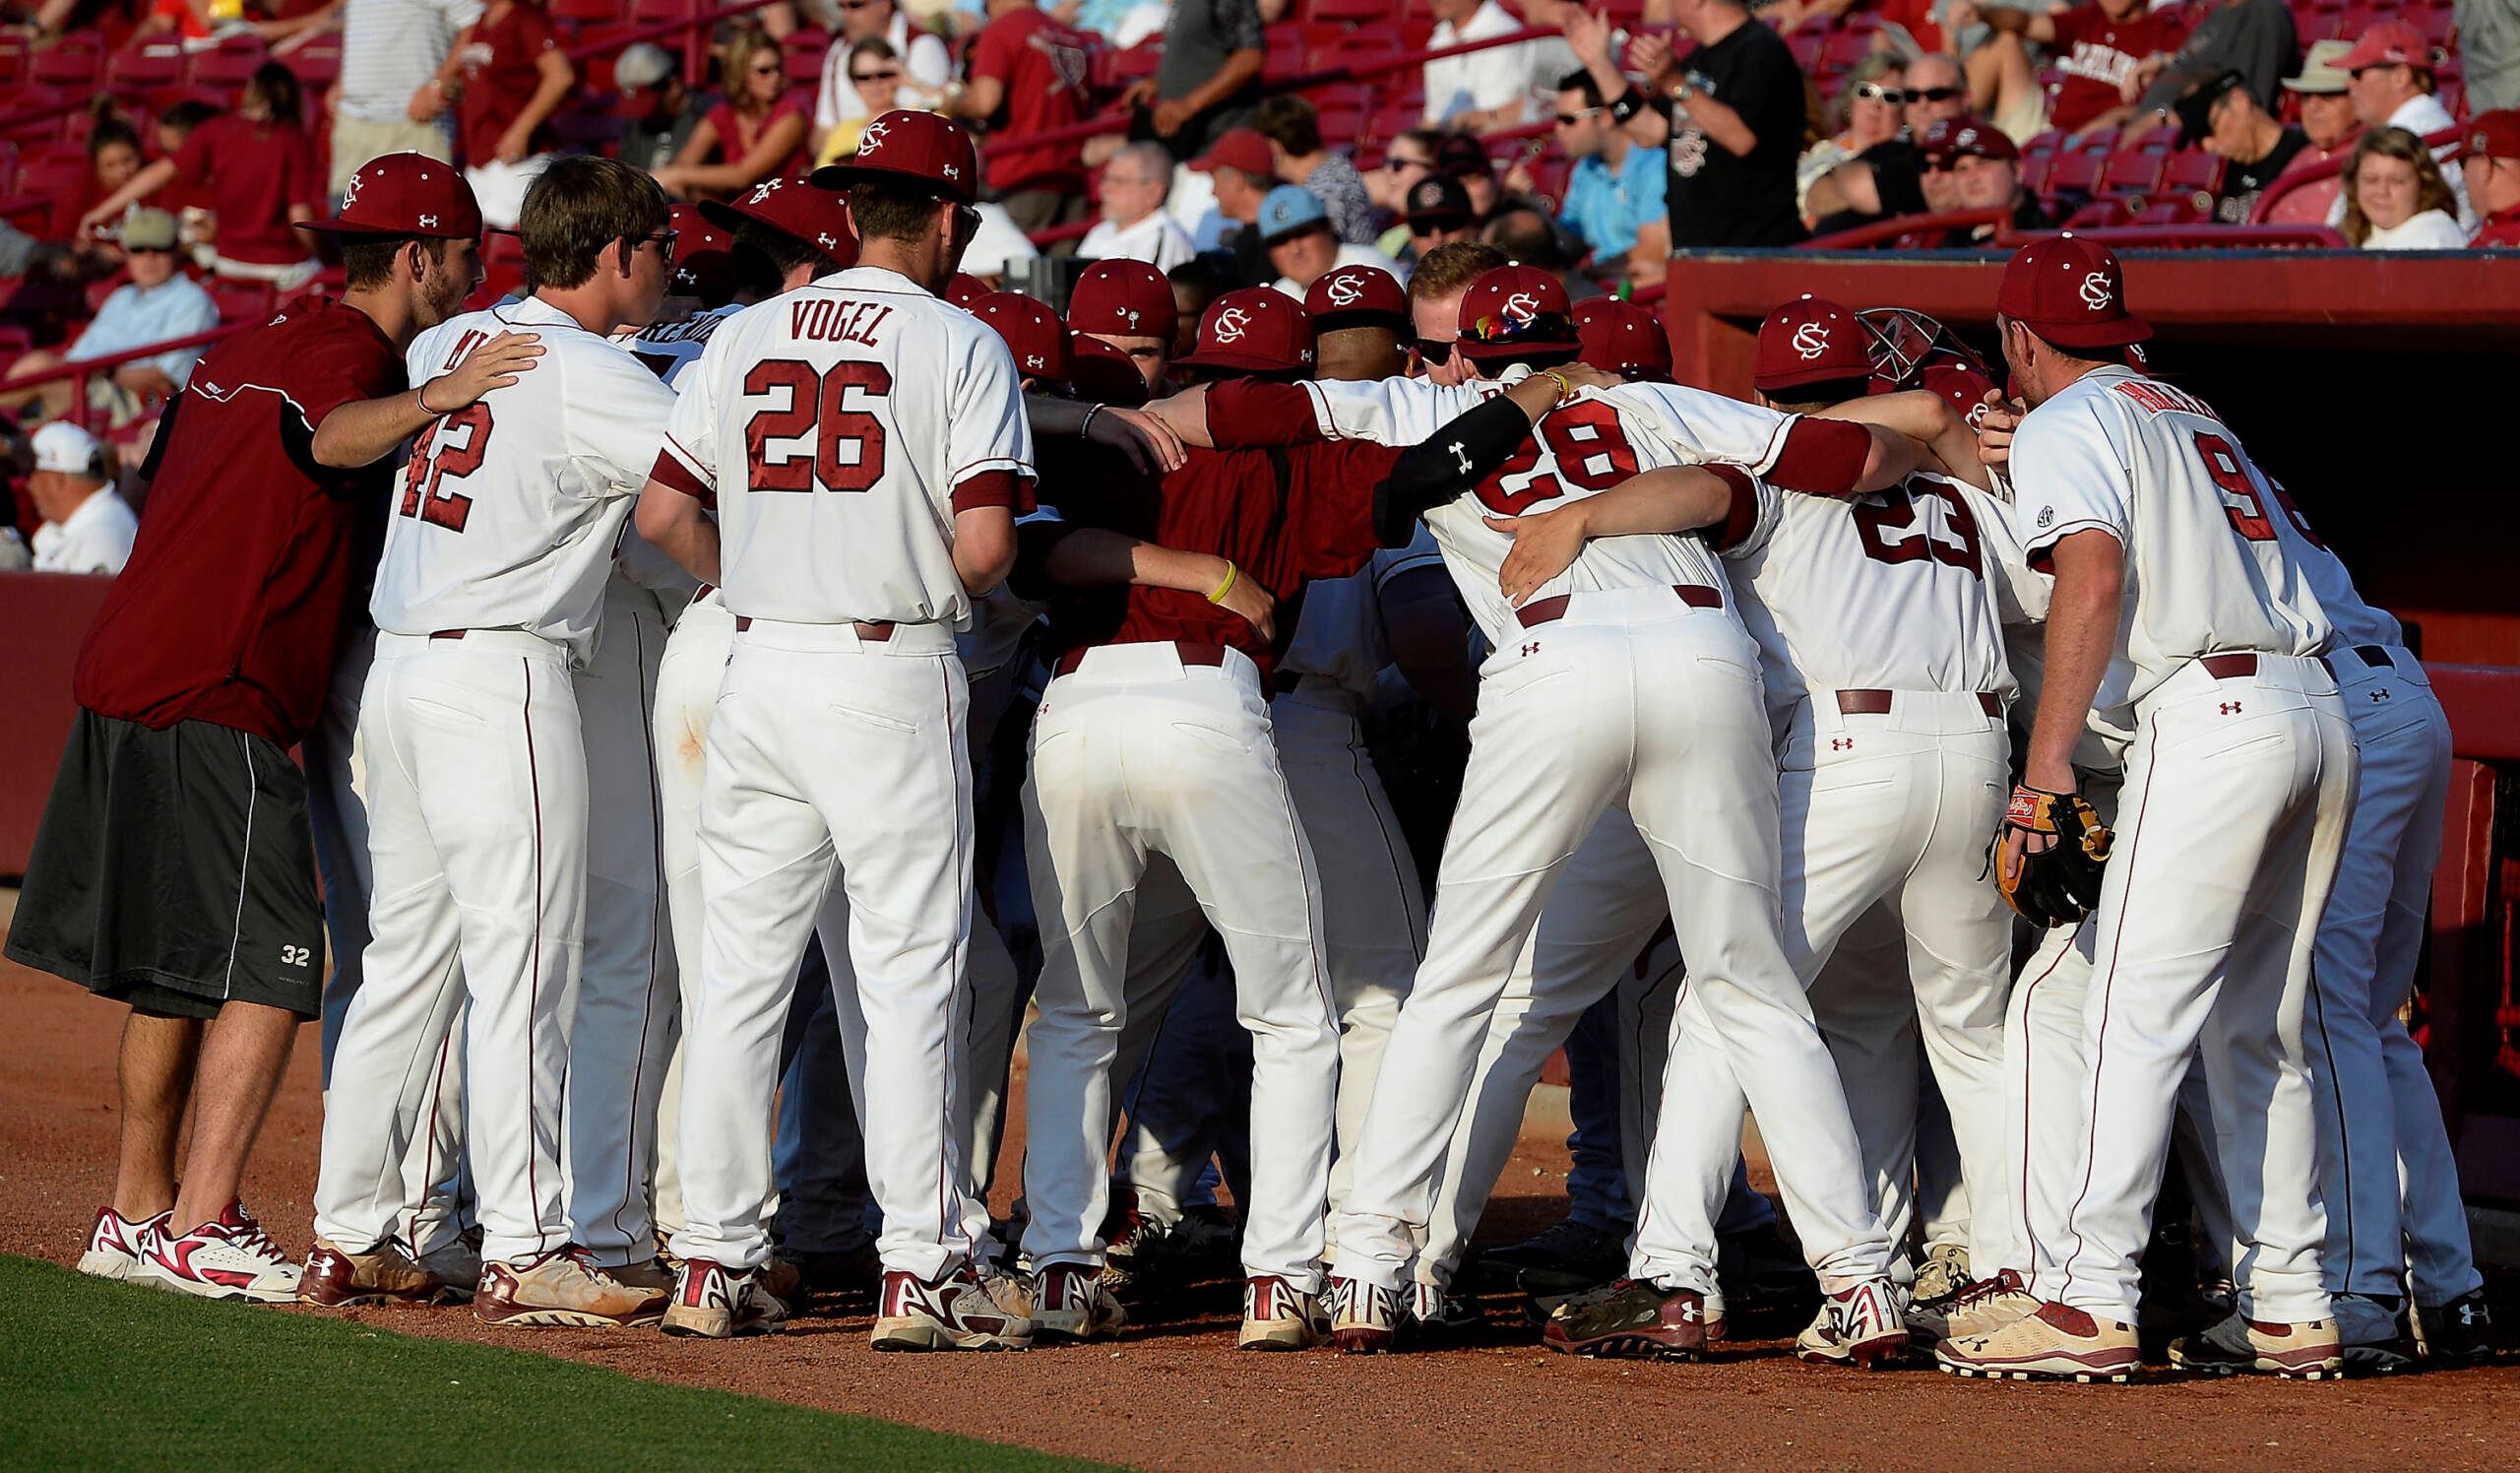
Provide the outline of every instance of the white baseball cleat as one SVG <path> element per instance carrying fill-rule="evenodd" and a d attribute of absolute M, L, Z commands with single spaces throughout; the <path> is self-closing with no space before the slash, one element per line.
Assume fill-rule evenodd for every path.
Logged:
<path fill-rule="evenodd" d="M 677 1270 L 673 1292 L 659 1328 L 665 1334 L 703 1338 L 724 1338 L 772 1333 L 784 1327 L 788 1308 L 764 1285 L 762 1269 L 739 1269 L 704 1260 L 684 1260 Z"/>
<path fill-rule="evenodd" d="M 239 1200 L 231 1200 L 220 1216 L 181 1236 L 173 1236 L 163 1227 L 154 1230 L 127 1280 L 219 1301 L 271 1304 L 293 1302 L 300 1283 L 300 1268 L 273 1242 Z"/>
<path fill-rule="evenodd" d="M 115 1280 L 127 1280 L 138 1267 L 151 1236 L 165 1226 L 171 1214 L 167 1211 L 137 1222 L 120 1217 L 110 1205 L 99 1209 L 85 1249 L 76 1266 L 80 1273 Z"/>
<path fill-rule="evenodd" d="M 1332 1330 L 1331 1319 L 1315 1295 L 1295 1290 L 1281 1276 L 1258 1276 L 1245 1279 L 1242 1317 L 1237 1339 L 1237 1349 L 1257 1351 L 1299 1351 L 1329 1341 Z"/>
<path fill-rule="evenodd" d="M 1061 1261 L 1047 1265 L 1034 1276 L 1030 1296 L 1034 1338 L 1044 1343 L 1079 1343 L 1115 1338 L 1127 1321 L 1125 1311 L 1102 1281 L 1099 1266 Z"/>
<path fill-rule="evenodd" d="M 574 1247 L 564 1247 L 529 1260 L 485 1262 L 473 1302 L 473 1313 L 482 1323 L 518 1328 L 613 1327 L 652 1323 L 662 1317 L 668 1296 L 663 1291 L 625 1284 L 585 1263 Z"/>
<path fill-rule="evenodd" d="M 1373 1354 L 1392 1351 L 1408 1304 L 1401 1289 L 1372 1285 L 1355 1278 L 1334 1275 L 1328 1281 L 1329 1313 L 1333 1339 L 1338 1349 L 1345 1354 Z"/>
<path fill-rule="evenodd" d="M 963 1261 L 932 1281 L 923 1281 L 908 1271 L 886 1270 L 879 1312 L 871 1336 L 872 1348 L 879 1351 L 996 1350 L 1030 1348 L 1033 1332 L 1032 1319 L 991 1294 L 969 1261 Z"/>
<path fill-rule="evenodd" d="M 1827 1295 L 1815 1319 L 1797 1337 L 1795 1350 L 1798 1359 L 1817 1364 L 1848 1365 L 1866 1370 L 1880 1369 L 1894 1362 L 1907 1348 L 1909 1334 L 1898 1289 L 1887 1277 L 1875 1277 Z"/>

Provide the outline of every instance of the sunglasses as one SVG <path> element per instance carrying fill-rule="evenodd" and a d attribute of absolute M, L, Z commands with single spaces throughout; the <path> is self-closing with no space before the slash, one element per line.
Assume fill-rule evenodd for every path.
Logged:
<path fill-rule="evenodd" d="M 1905 91 L 1905 102 L 1942 102 L 1963 96 L 1963 89 L 1952 87 L 1940 87 L 1927 89 Z"/>
<path fill-rule="evenodd" d="M 838 7 L 842 10 L 851 12 L 867 8 L 876 2 L 876 0 L 837 0 Z"/>
<path fill-rule="evenodd" d="M 1541 312 L 1522 320 L 1500 314 L 1482 317 L 1473 322 L 1463 333 L 1463 340 L 1483 345 L 1509 344 L 1529 340 L 1555 342 L 1573 341 L 1576 336 L 1572 319 L 1564 314 Z"/>
<path fill-rule="evenodd" d="M 1857 98 L 1880 101 L 1895 106 L 1904 105 L 1911 95 L 1901 89 L 1870 82 L 1858 84 L 1854 94 Z"/>
<path fill-rule="evenodd" d="M 762 76 L 778 76 L 784 72 L 784 66 L 776 61 L 766 65 L 756 64 L 749 69 L 753 75 Z"/>
<path fill-rule="evenodd" d="M 1456 345 L 1454 340 L 1439 340 L 1417 338 L 1414 343 L 1415 350 L 1419 358 L 1428 365 L 1441 365 L 1450 361 Z"/>
<path fill-rule="evenodd" d="M 1381 166 L 1387 171 L 1396 172 L 1413 167 L 1432 169 L 1433 161 L 1388 156 Z"/>
<path fill-rule="evenodd" d="M 854 83 L 863 83 L 898 80 L 902 73 L 898 69 L 861 74 L 851 73 L 850 80 Z"/>
<path fill-rule="evenodd" d="M 1412 239 L 1429 238 L 1433 235 L 1463 228 L 1471 223 L 1466 219 L 1438 217 L 1433 219 L 1410 223 L 1406 225 Z"/>
<path fill-rule="evenodd" d="M 147 254 L 173 254 L 173 247 L 167 246 L 152 246 L 128 245 L 124 247 L 126 255 Z"/>
<path fill-rule="evenodd" d="M 1599 114 L 1606 110 L 1601 107 L 1585 108 L 1573 114 L 1559 113 L 1554 116 L 1559 126 L 1572 126 L 1585 118 Z"/>
<path fill-rule="evenodd" d="M 669 268 L 675 261 L 679 231 L 671 228 L 643 237 L 625 237 L 625 244 L 633 253 L 640 246 L 652 243 L 659 244 L 663 263 Z"/>

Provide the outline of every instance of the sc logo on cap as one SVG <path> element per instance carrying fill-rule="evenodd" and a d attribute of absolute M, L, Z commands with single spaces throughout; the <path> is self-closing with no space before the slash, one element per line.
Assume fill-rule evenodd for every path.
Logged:
<path fill-rule="evenodd" d="M 2093 271 L 2085 277 L 2079 288 L 2080 298 L 2087 307 L 2095 311 L 2105 310 L 2110 305 L 2113 293 L 2107 272 Z"/>
<path fill-rule="evenodd" d="M 1792 340 L 1792 346 L 1800 357 L 1806 360 L 1815 359 L 1824 353 L 1828 347 L 1828 330 L 1825 324 L 1811 321 L 1798 327 Z"/>
<path fill-rule="evenodd" d="M 878 121 L 867 126 L 859 139 L 858 153 L 863 154 L 873 152 L 881 146 L 889 128 L 889 123 Z"/>
<path fill-rule="evenodd" d="M 1250 320 L 1241 307 L 1231 307 L 1221 313 L 1213 331 L 1218 342 L 1228 343 L 1237 342 L 1244 336 L 1250 325 Z"/>
<path fill-rule="evenodd" d="M 1331 304 L 1341 306 L 1351 305 L 1361 297 L 1361 285 L 1355 277 L 1344 275 L 1334 275 L 1327 284 L 1325 294 Z"/>
<path fill-rule="evenodd" d="M 1535 321 L 1539 313 L 1539 304 L 1536 297 L 1527 292 L 1516 292 L 1507 298 L 1500 310 L 1505 317 L 1519 325 L 1528 326 Z"/>

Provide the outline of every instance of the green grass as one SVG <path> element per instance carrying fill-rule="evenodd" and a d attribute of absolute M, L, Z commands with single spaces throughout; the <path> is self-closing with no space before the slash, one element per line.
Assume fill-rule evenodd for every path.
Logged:
<path fill-rule="evenodd" d="M 721 1470 L 1024 1470 L 1088 1469 L 1102 1465 L 732 1393 L 652 1383 L 606 1370 L 520 1351 L 409 1337 L 332 1318 L 183 1299 L 163 1292 L 96 1280 L 47 1264 L 0 1254 L 0 1467 L 49 1469 L 276 1470 L 305 1468 L 474 1473 L 487 1469 Z"/>

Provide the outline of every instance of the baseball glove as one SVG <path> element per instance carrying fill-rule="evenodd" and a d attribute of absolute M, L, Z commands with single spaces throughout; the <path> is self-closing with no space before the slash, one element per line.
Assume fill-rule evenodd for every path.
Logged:
<path fill-rule="evenodd" d="M 1990 864 L 1999 892 L 2017 913 L 2041 928 L 2077 924 L 2098 906 L 2104 865 L 2113 837 L 2089 802 L 2076 793 L 2054 793 L 2017 785 L 1991 845 Z M 2006 843 L 2013 830 L 2053 837 L 2054 842 L 2043 851 L 2023 853 L 2015 862 Z"/>

